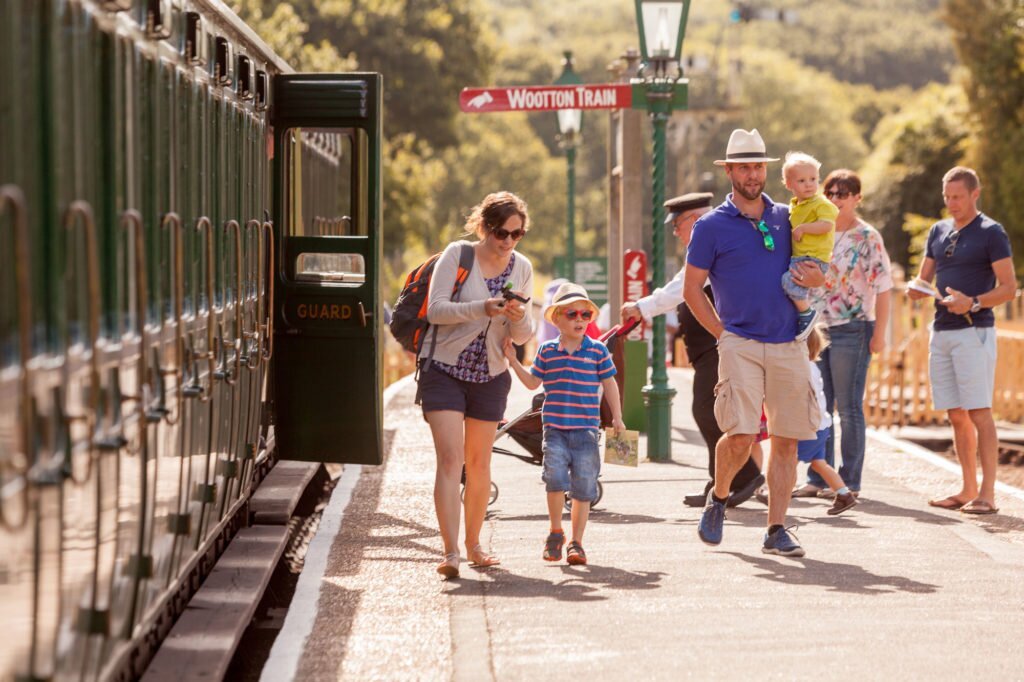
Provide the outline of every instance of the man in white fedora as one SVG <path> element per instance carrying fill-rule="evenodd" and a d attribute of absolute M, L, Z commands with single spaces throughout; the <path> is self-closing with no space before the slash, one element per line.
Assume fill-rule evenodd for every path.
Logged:
<path fill-rule="evenodd" d="M 771 454 L 766 475 L 769 489 L 768 528 L 761 551 L 786 556 L 803 556 L 804 550 L 785 528 L 785 518 L 796 477 L 797 441 L 814 438 L 821 417 L 811 380 L 806 344 L 796 341 L 796 311 L 779 283 L 790 264 L 791 240 L 788 205 L 775 203 L 764 192 L 768 163 L 780 160 L 767 155 L 766 146 L 757 130 L 736 129 L 730 136 L 725 159 L 714 162 L 724 167 L 733 189 L 724 202 L 696 222 L 688 251 L 683 298 L 699 322 L 719 341 L 719 383 L 716 388 L 715 415 L 724 435 L 717 444 L 715 484 L 708 495 L 698 528 L 699 537 L 707 544 L 720 544 L 731 481 L 744 463 L 760 427 L 762 404 L 766 412 L 771 439 Z M 813 288 L 824 284 L 824 276 L 816 266 L 795 269 L 792 276 L 799 285 Z M 702 288 L 709 277 L 716 302 L 713 307 Z"/>

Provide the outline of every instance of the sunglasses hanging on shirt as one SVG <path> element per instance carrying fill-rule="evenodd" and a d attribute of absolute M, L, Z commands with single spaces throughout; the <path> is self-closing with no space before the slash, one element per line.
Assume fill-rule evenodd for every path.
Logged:
<path fill-rule="evenodd" d="M 744 216 L 760 234 L 763 240 L 763 244 L 768 251 L 774 251 L 775 247 L 774 240 L 767 225 L 763 219 L 756 221 L 752 218 Z"/>

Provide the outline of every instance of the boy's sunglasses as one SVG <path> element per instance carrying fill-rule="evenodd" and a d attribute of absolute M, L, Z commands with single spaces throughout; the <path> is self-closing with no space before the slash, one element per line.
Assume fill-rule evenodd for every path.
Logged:
<path fill-rule="evenodd" d="M 497 228 L 490 231 L 498 241 L 503 241 L 510 237 L 515 241 L 521 240 L 527 232 L 526 230 L 521 228 L 513 231 L 509 231 L 503 228 Z"/>
<path fill-rule="evenodd" d="M 751 223 L 761 234 L 765 248 L 769 251 L 774 251 L 775 247 L 774 240 L 770 232 L 769 228 L 766 224 L 763 219 L 758 221 L 755 223 L 753 219 L 747 218 Z"/>
<path fill-rule="evenodd" d="M 950 236 L 950 243 L 946 248 L 944 253 L 945 257 L 949 258 L 953 256 L 955 251 L 956 246 L 960 235 L 960 231 L 954 231 Z"/>
<path fill-rule="evenodd" d="M 590 321 L 593 316 L 593 310 L 585 310 L 571 309 L 563 312 L 564 317 L 569 320 L 575 320 L 578 316 L 584 321 Z"/>

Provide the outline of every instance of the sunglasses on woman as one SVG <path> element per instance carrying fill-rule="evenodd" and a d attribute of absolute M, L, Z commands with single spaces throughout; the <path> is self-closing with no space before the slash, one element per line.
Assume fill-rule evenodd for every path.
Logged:
<path fill-rule="evenodd" d="M 593 310 L 583 310 L 571 309 L 563 312 L 564 317 L 570 321 L 574 320 L 578 317 L 584 321 L 590 321 L 593 316 Z"/>
<path fill-rule="evenodd" d="M 851 192 L 843 190 L 830 190 L 825 192 L 825 196 L 829 199 L 844 199 L 848 198 L 851 194 Z"/>
<path fill-rule="evenodd" d="M 498 241 L 503 241 L 510 237 L 515 241 L 521 240 L 525 235 L 527 231 L 521 228 L 513 231 L 509 231 L 503 228 L 497 228 L 490 231 Z"/>

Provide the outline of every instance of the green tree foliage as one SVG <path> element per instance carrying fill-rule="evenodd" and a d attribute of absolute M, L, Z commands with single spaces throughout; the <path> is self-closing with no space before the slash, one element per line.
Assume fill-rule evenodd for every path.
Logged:
<path fill-rule="evenodd" d="M 953 30 L 957 51 L 966 69 L 962 82 L 970 103 L 971 119 L 976 132 L 974 143 L 967 162 L 978 170 L 983 184 L 982 203 L 985 211 L 1005 226 L 1012 241 L 1018 272 L 1024 273 L 1024 141 L 1024 4 L 1018 0 L 947 0 L 945 19 Z"/>
<path fill-rule="evenodd" d="M 342 57 L 330 42 L 323 40 L 318 44 L 308 42 L 309 24 L 302 20 L 292 3 L 269 3 L 264 0 L 232 0 L 228 5 L 259 34 L 277 54 L 299 71 L 348 71 L 356 69 L 356 61 L 351 58 Z"/>
<path fill-rule="evenodd" d="M 874 137 L 874 149 L 862 168 L 863 211 L 867 219 L 879 229 L 884 237 L 891 259 L 909 268 L 915 260 L 911 240 L 920 222 L 910 222 L 905 230 L 905 215 L 932 216 L 935 221 L 942 214 L 941 178 L 947 170 L 961 161 L 965 150 L 968 132 L 964 124 L 966 105 L 961 90 L 954 86 L 935 85 L 920 91 L 899 113 L 884 119 Z"/>
<path fill-rule="evenodd" d="M 448 0 L 442 3 L 435 0 L 293 0 L 310 25 L 309 38 L 315 42 L 326 41 L 353 56 L 362 70 L 382 72 L 385 78 L 385 131 L 388 135 L 412 133 L 436 148 L 455 145 L 454 122 L 458 112 L 458 93 L 465 86 L 488 82 L 494 38 L 483 22 L 477 0 Z"/>
<path fill-rule="evenodd" d="M 787 151 L 804 151 L 822 162 L 822 177 L 835 168 L 858 168 L 867 154 L 867 146 L 853 117 L 856 107 L 854 101 L 846 96 L 848 87 L 775 51 L 759 50 L 750 52 L 743 82 L 742 106 L 736 118 L 720 128 L 711 143 L 700 166 L 710 170 L 714 159 L 721 158 L 733 127 L 757 128 L 765 140 L 770 154 L 782 158 Z M 777 201 L 788 202 L 790 194 L 785 188 L 781 176 L 781 164 L 770 164 L 766 191 Z M 716 173 L 716 195 L 723 196 L 730 188 L 723 171 Z"/>
<path fill-rule="evenodd" d="M 843 0 L 777 0 L 768 4 L 772 8 L 796 10 L 798 18 L 797 25 L 760 21 L 749 25 L 749 31 L 756 34 L 756 43 L 784 51 L 814 68 L 830 73 L 839 80 L 868 84 L 881 90 L 906 85 L 916 88 L 932 82 L 946 82 L 955 60 L 948 30 L 943 24 L 939 14 L 942 0 Z M 764 6 L 762 2 L 749 2 L 753 5 Z"/>

